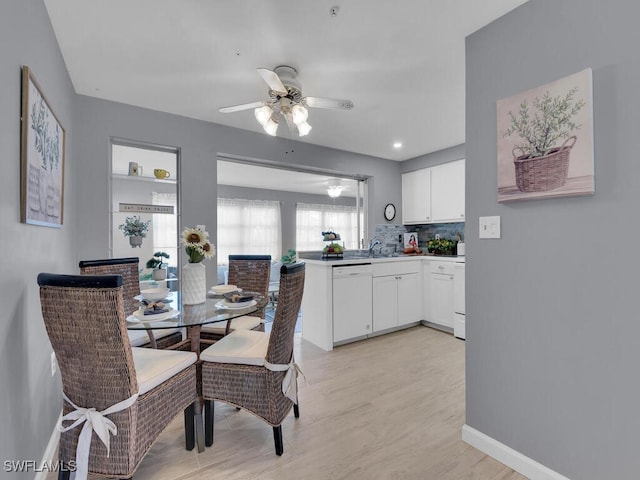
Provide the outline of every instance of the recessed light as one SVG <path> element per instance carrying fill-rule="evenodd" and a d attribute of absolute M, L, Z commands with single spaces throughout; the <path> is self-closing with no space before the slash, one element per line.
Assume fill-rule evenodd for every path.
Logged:
<path fill-rule="evenodd" d="M 394 142 L 393 145 L 394 148 L 398 149 L 402 147 L 402 143 L 400 142 Z"/>

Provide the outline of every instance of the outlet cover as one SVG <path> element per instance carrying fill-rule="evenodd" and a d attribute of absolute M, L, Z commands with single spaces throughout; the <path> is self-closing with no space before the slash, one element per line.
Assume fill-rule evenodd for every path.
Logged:
<path fill-rule="evenodd" d="M 501 227 L 500 216 L 488 216 L 486 217 L 479 217 L 479 238 L 496 239 L 501 238 Z"/>

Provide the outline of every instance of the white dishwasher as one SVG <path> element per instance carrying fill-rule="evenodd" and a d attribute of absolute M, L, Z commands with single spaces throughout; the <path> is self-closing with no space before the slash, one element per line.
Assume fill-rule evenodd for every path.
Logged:
<path fill-rule="evenodd" d="M 352 265 L 338 265 L 333 267 L 332 275 L 333 313 L 333 341 L 335 345 L 345 341 L 367 336 L 371 334 L 372 320 L 372 264 L 354 264 Z"/>

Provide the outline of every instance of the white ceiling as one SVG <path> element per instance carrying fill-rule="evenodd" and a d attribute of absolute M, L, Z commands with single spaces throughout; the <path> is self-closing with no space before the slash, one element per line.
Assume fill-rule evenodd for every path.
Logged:
<path fill-rule="evenodd" d="M 351 99 L 356 106 L 352 111 L 310 109 L 308 121 L 314 129 L 300 141 L 401 161 L 465 142 L 465 37 L 526 0 L 400 0 L 395 2 L 364 0 L 108 0 L 44 0 L 68 70 L 77 93 L 264 133 L 250 110 L 227 114 L 218 113 L 218 107 L 267 100 L 267 87 L 255 70 L 286 64 L 298 69 L 303 95 Z M 290 139 L 291 133 L 283 121 L 277 134 Z M 330 7 L 339 6 L 337 17 L 330 16 Z M 393 149 L 393 142 L 402 142 L 402 149 Z"/>

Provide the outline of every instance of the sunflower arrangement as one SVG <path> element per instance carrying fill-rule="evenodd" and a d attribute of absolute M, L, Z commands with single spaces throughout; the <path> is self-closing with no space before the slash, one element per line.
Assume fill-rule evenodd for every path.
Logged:
<path fill-rule="evenodd" d="M 209 242 L 208 233 L 197 228 L 185 228 L 182 234 L 182 242 L 185 246 L 185 250 L 189 259 L 189 263 L 198 263 L 206 259 L 214 258 L 216 251 L 215 246 Z"/>

